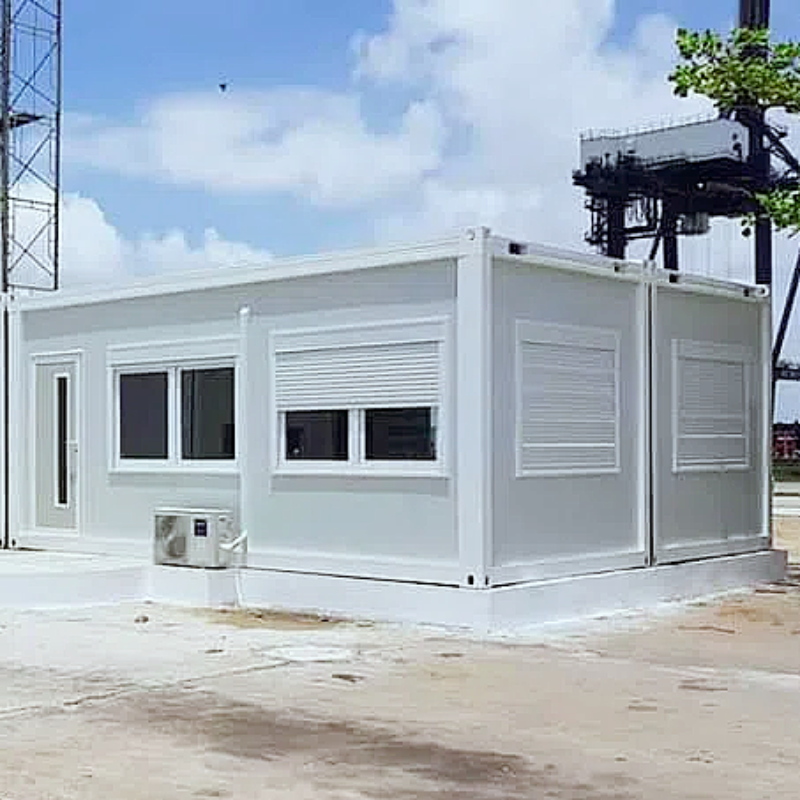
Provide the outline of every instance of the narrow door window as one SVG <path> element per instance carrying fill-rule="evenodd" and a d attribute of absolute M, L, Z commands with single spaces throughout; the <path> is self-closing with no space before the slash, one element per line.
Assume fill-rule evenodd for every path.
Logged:
<path fill-rule="evenodd" d="M 56 486 L 57 504 L 66 508 L 69 504 L 69 410 L 68 406 L 69 396 L 69 378 L 65 375 L 56 376 Z"/>

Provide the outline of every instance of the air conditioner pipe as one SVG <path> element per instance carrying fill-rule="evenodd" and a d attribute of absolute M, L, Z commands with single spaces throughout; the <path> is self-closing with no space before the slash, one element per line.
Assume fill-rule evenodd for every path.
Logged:
<path fill-rule="evenodd" d="M 219 542 L 219 548 L 227 552 L 232 552 L 237 549 L 247 541 L 248 533 L 244 530 L 237 538 L 229 542 Z"/>

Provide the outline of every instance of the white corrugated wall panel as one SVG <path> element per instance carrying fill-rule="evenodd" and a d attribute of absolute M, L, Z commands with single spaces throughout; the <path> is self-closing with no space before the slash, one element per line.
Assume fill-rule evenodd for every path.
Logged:
<path fill-rule="evenodd" d="M 766 546 L 769 530 L 767 481 L 769 404 L 765 399 L 770 389 L 765 362 L 769 348 L 769 300 L 746 293 L 696 291 L 690 286 L 673 285 L 665 281 L 653 288 L 653 523 L 654 557 L 658 564 L 756 550 Z"/>

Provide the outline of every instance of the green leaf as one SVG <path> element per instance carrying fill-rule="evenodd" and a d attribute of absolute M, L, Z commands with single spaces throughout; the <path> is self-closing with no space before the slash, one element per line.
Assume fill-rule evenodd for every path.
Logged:
<path fill-rule="evenodd" d="M 736 28 L 724 39 L 717 33 L 707 30 L 702 33 L 679 29 L 676 36 L 676 44 L 681 61 L 669 76 L 677 96 L 686 97 L 694 93 L 708 97 L 719 110 L 727 113 L 743 107 L 757 107 L 765 110 L 774 108 L 793 113 L 800 111 L 800 44 L 791 41 L 771 44 L 768 29 Z"/>

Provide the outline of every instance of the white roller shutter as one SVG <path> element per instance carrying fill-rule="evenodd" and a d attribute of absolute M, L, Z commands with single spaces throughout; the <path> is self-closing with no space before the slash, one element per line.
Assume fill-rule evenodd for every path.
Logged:
<path fill-rule="evenodd" d="M 753 353 L 742 347 L 679 340 L 673 343 L 674 355 L 674 405 L 673 466 L 676 471 L 738 469 L 748 469 L 750 458 L 750 431 L 748 390 L 750 365 L 753 359 Z"/>
<path fill-rule="evenodd" d="M 519 321 L 517 325 L 518 384 L 517 389 L 517 472 L 519 476 L 566 474 L 590 474 L 612 472 L 619 470 L 619 336 L 613 331 Z"/>
<path fill-rule="evenodd" d="M 277 335 L 275 345 L 275 397 L 277 409 L 281 411 L 362 408 L 434 406 L 440 405 L 443 364 L 442 360 L 444 331 L 443 324 L 430 331 L 411 324 L 407 326 L 395 325 L 342 331 L 314 332 L 313 336 L 301 334 Z"/>

